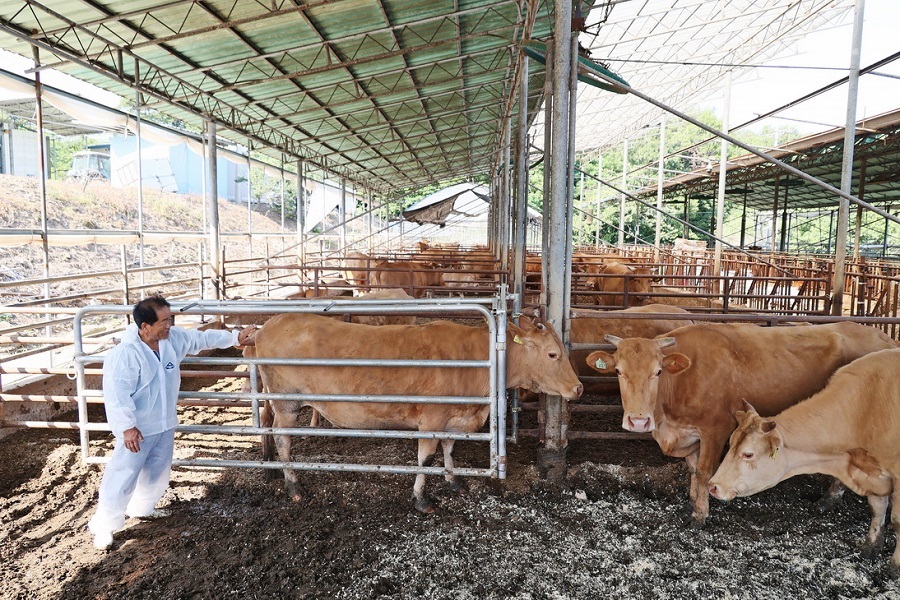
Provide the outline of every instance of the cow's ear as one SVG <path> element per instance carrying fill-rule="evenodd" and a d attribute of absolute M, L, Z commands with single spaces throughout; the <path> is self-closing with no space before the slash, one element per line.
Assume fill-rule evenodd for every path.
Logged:
<path fill-rule="evenodd" d="M 761 424 L 761 430 L 766 434 L 765 438 L 769 448 L 769 454 L 770 458 L 775 459 L 780 449 L 783 444 L 781 436 L 775 429 L 775 425 L 774 421 L 764 420 Z M 770 424 L 772 426 L 767 429 Z"/>
<path fill-rule="evenodd" d="M 604 373 L 611 373 L 615 372 L 616 362 L 615 356 L 604 351 L 594 351 L 586 357 L 586 364 L 597 372 Z"/>
<path fill-rule="evenodd" d="M 533 321 L 528 317 L 524 315 L 519 315 L 519 322 L 518 326 L 512 323 L 508 323 L 508 330 L 515 333 L 519 333 L 529 331 L 535 328 Z"/>
<path fill-rule="evenodd" d="M 663 357 L 662 366 L 667 372 L 674 375 L 682 372 L 688 369 L 692 365 L 690 358 L 683 354 L 679 353 L 673 353 Z"/>

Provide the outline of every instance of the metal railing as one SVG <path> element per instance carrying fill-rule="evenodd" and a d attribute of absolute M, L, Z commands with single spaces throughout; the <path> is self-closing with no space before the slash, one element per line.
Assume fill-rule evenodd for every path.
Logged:
<path fill-rule="evenodd" d="M 297 461 L 275 462 L 199 459 L 176 460 L 173 464 L 186 466 L 316 470 L 367 471 L 505 477 L 506 432 L 506 294 L 494 298 L 481 300 L 437 299 L 381 302 L 336 299 L 293 301 L 172 303 L 173 309 L 187 314 L 224 316 L 236 314 L 268 315 L 285 313 L 424 314 L 443 317 L 480 318 L 486 322 L 487 360 L 439 360 L 327 359 L 315 358 L 295 359 L 206 357 L 184 359 L 184 365 L 231 367 L 247 366 L 251 391 L 244 393 L 216 392 L 181 392 L 179 403 L 229 401 L 232 406 L 249 407 L 250 426 L 178 425 L 177 432 L 216 435 L 284 435 L 297 436 L 414 439 L 461 439 L 485 442 L 489 445 L 489 468 L 453 468 L 400 465 L 342 464 Z M 483 397 L 326 394 L 304 394 L 266 393 L 258 391 L 260 365 L 324 366 L 345 366 L 390 368 L 479 368 L 488 370 L 490 386 L 489 394 Z M 260 403 L 268 400 L 347 402 L 372 402 L 489 405 L 489 432 L 459 433 L 440 431 L 364 430 L 317 428 L 281 428 L 261 426 Z M 87 405 L 102 397 L 102 392 L 87 385 L 88 365 L 102 364 L 104 356 L 85 352 L 82 336 L 82 321 L 96 314 L 123 314 L 130 308 L 117 306 L 93 306 L 80 309 L 75 316 L 75 362 L 78 410 L 78 423 L 45 423 L 45 426 L 79 428 L 81 437 L 82 459 L 89 464 L 106 462 L 108 457 L 90 455 L 90 432 L 109 431 L 108 423 L 90 422 Z M 238 372 L 232 371 L 222 375 L 237 376 Z"/>

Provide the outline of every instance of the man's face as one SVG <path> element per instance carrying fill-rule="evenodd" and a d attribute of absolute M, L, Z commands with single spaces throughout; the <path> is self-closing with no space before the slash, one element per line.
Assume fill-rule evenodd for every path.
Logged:
<path fill-rule="evenodd" d="M 169 338 L 170 327 L 174 324 L 174 317 L 169 307 L 163 307 L 156 310 L 157 321 L 153 324 L 142 323 L 142 330 L 149 341 L 157 341 Z"/>

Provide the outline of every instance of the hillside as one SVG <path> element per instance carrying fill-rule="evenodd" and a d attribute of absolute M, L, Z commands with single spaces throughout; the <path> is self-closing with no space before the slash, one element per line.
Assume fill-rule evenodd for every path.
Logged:
<path fill-rule="evenodd" d="M 134 188 L 115 188 L 103 183 L 92 182 L 86 185 L 74 182 L 47 181 L 47 213 L 49 229 L 134 231 L 138 229 L 138 193 Z M 144 190 L 143 197 L 144 231 L 197 232 L 202 231 L 204 200 L 199 196 L 174 194 L 155 190 Z M 31 178 L 0 175 L 0 229 L 41 230 L 41 202 L 39 182 Z M 54 276 L 121 268 L 122 246 L 89 243 L 81 246 L 50 247 L 50 275 Z M 43 254 L 40 242 L 10 246 L 9 237 L 0 237 L 0 282 L 42 277 L 43 271 Z M 171 243 L 145 247 L 145 265 L 160 265 L 173 262 L 196 260 L 196 244 Z M 246 206 L 223 200 L 219 204 L 219 220 L 221 233 L 246 233 L 248 228 L 248 211 Z M 279 213 L 273 218 L 254 210 L 250 216 L 254 232 L 277 232 L 281 230 Z M 138 245 L 131 244 L 126 247 L 129 263 L 137 263 Z M 264 247 L 254 248 L 255 257 L 264 251 Z M 239 255 L 247 257 L 245 241 Z"/>

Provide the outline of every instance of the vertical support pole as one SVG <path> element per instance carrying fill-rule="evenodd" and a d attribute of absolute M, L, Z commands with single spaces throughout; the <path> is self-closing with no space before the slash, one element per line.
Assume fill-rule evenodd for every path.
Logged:
<path fill-rule="evenodd" d="M 600 218 L 602 198 L 601 198 L 603 175 L 603 153 L 598 151 L 598 171 L 596 197 L 595 219 L 593 224 L 595 229 L 595 246 L 599 251 L 600 241 L 600 233 L 601 229 L 600 222 Z"/>
<path fill-rule="evenodd" d="M 861 45 L 865 0 L 856 0 L 854 14 L 854 22 L 851 51 L 851 62 L 848 80 L 848 96 L 845 127 L 841 180 L 841 191 L 848 194 L 852 188 L 852 171 L 853 167 L 857 100 L 859 80 Z M 830 313 L 834 315 L 842 315 L 843 303 L 847 236 L 849 220 L 849 201 L 842 197 L 839 204 L 832 301 Z"/>
<path fill-rule="evenodd" d="M 784 199 L 781 217 L 781 226 L 779 248 L 780 252 L 784 252 L 788 249 L 786 243 L 788 232 L 788 202 L 790 187 L 793 181 L 790 177 L 786 177 L 784 183 Z"/>
<path fill-rule="evenodd" d="M 628 158 L 629 146 L 627 136 L 623 145 L 623 158 L 622 175 L 621 188 L 623 192 L 620 199 L 619 222 L 618 245 L 620 251 L 624 248 L 625 220 L 625 209 L 627 186 L 627 174 L 629 165 Z"/>
<path fill-rule="evenodd" d="M 664 114 L 660 122 L 659 147 L 658 159 L 657 196 L 655 227 L 654 258 L 655 263 L 660 263 L 660 253 L 662 222 L 663 206 L 663 194 L 664 168 L 665 148 L 666 118 Z"/>
<path fill-rule="evenodd" d="M 218 300 L 223 298 L 224 282 L 222 278 L 221 249 L 221 242 L 218 211 L 217 170 L 216 123 L 211 120 L 207 120 L 207 154 L 208 158 L 207 165 L 207 203 L 209 214 L 209 257 L 213 274 L 214 298 Z"/>
<path fill-rule="evenodd" d="M 504 135 L 505 141 L 500 152 L 503 164 L 501 172 L 501 191 L 499 198 L 502 208 L 498 213 L 500 253 L 500 267 L 507 273 L 501 276 L 501 283 L 508 285 L 508 274 L 510 270 L 510 233 L 511 224 L 509 215 L 516 214 L 511 211 L 511 172 L 510 167 L 512 139 L 512 115 L 506 121 Z"/>
<path fill-rule="evenodd" d="M 144 224 L 143 195 L 142 139 L 141 130 L 141 112 L 142 102 L 140 90 L 140 71 L 139 60 L 135 57 L 134 64 L 135 92 L 135 106 L 137 158 L 137 175 L 138 179 L 137 186 L 139 250 L 139 265 L 142 269 L 145 265 L 145 247 Z M 141 287 L 140 296 L 143 300 L 145 294 L 144 286 L 145 282 L 145 272 L 141 269 L 140 276 Z"/>
<path fill-rule="evenodd" d="M 780 183 L 781 179 L 780 175 L 776 175 L 774 188 L 773 192 L 774 196 L 771 232 L 771 236 L 770 253 L 774 254 L 776 251 L 776 243 L 778 231 L 778 213 L 779 199 Z"/>
<path fill-rule="evenodd" d="M 306 194 L 304 164 L 302 160 L 297 160 L 297 201 L 296 224 L 296 232 L 298 248 L 298 260 L 301 267 L 306 265 L 306 233 L 305 229 L 306 207 Z"/>
<path fill-rule="evenodd" d="M 855 227 L 854 244 L 854 259 L 858 260 L 860 256 L 861 232 L 863 214 L 863 210 L 861 206 L 857 206 Z M 865 190 L 865 182 L 867 161 L 866 158 L 861 158 L 860 172 L 857 197 L 861 200 L 864 200 Z"/>
<path fill-rule="evenodd" d="M 549 243 L 551 186 L 551 159 L 553 139 L 553 129 L 555 125 L 553 116 L 554 92 L 554 78 L 558 67 L 555 60 L 557 41 L 553 38 L 548 40 L 545 59 L 545 77 L 544 96 L 545 100 L 544 123 L 544 159 L 542 163 L 543 175 L 542 229 L 541 250 L 541 261 L 545 264 Z M 547 270 L 542 267 L 541 276 L 541 288 L 539 296 L 539 305 L 547 306 Z"/>
<path fill-rule="evenodd" d="M 739 247 L 743 249 L 745 245 L 746 233 L 747 209 L 747 188 L 745 187 L 743 194 L 743 201 L 741 221 L 741 225 L 740 240 Z"/>
<path fill-rule="evenodd" d="M 347 218 L 346 207 L 346 195 L 347 197 L 346 179 L 342 177 L 340 180 L 340 205 L 339 209 L 340 227 L 339 232 L 340 248 L 342 252 L 346 252 L 347 244 L 347 235 L 346 222 Z"/>
<path fill-rule="evenodd" d="M 722 242 L 724 223 L 724 215 L 725 195 L 727 180 L 728 142 L 722 138 L 720 150 L 719 175 L 717 201 L 717 214 L 715 234 L 716 238 L 714 254 L 714 277 L 721 277 Z M 722 128 L 723 132 L 727 134 L 729 129 L 732 73 L 727 71 L 725 81 L 725 93 Z M 716 291 L 718 292 L 719 279 L 715 280 Z"/>
<path fill-rule="evenodd" d="M 286 184 L 284 166 L 284 154 L 281 154 L 280 167 L 280 201 L 281 209 L 280 213 L 281 225 L 281 237 L 282 245 L 281 252 L 283 258 L 286 250 L 286 244 L 285 235 L 286 237 L 285 220 Z"/>
<path fill-rule="evenodd" d="M 518 297 L 519 306 L 524 301 L 525 283 L 525 269 L 527 233 L 528 166 L 527 162 L 528 152 L 528 120 L 527 116 L 528 106 L 528 84 L 529 62 L 527 57 L 523 52 L 520 56 L 520 75 L 518 117 L 517 127 L 516 182 L 515 226 L 513 265 L 513 291 Z"/>
<path fill-rule="evenodd" d="M 35 82 L 36 122 L 38 138 L 38 146 L 39 188 L 41 199 L 41 224 L 43 259 L 43 274 L 45 279 L 49 278 L 50 274 L 49 264 L 48 211 L 46 178 L 47 174 L 47 158 L 43 123 L 42 86 L 40 76 L 40 62 L 39 49 L 35 46 L 33 50 L 33 56 L 35 67 Z M 44 284 L 44 298 L 49 301 L 50 297 L 50 284 L 46 280 Z M 52 337 L 52 326 L 48 325 L 45 329 L 45 336 Z M 53 367 L 53 353 L 49 352 L 50 367 Z M 45 318 L 52 318 L 51 314 L 46 314 Z"/>
<path fill-rule="evenodd" d="M 253 185 L 250 180 L 251 180 L 250 174 L 253 170 L 253 165 L 250 158 L 250 153 L 252 150 L 252 145 L 248 143 L 247 146 L 247 231 L 253 231 L 253 210 L 251 207 L 251 201 L 253 197 Z"/>
<path fill-rule="evenodd" d="M 573 76 L 573 57 L 577 51 L 571 30 L 572 0 L 556 0 L 554 33 L 555 51 L 552 85 L 552 139 L 550 149 L 550 218 L 548 222 L 548 244 L 542 267 L 546 282 L 547 304 L 547 320 L 562 340 L 566 329 L 568 288 L 571 259 L 571 235 L 567 228 L 571 224 L 572 184 L 571 113 L 574 109 Z M 539 452 L 539 462 L 547 480 L 558 481 L 565 479 L 568 420 L 568 407 L 560 396 L 546 396 L 542 433 L 543 445 Z"/>

